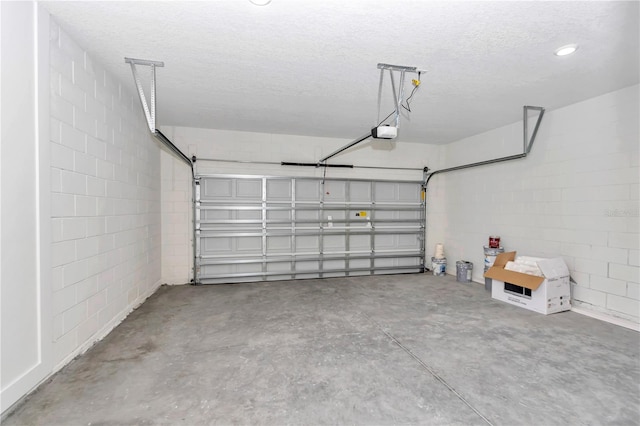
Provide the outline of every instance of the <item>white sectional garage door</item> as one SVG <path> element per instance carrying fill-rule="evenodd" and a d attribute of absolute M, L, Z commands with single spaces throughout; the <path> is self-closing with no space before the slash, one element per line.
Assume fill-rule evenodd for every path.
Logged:
<path fill-rule="evenodd" d="M 195 217 L 195 269 L 196 283 L 202 284 L 350 276 L 376 274 L 415 273 L 424 272 L 424 238 L 425 212 L 421 181 L 385 181 L 249 176 L 200 176 L 196 178 Z"/>

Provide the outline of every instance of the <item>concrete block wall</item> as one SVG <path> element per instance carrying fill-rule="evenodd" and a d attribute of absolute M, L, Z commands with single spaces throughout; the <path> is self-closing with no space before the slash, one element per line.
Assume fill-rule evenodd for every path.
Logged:
<path fill-rule="evenodd" d="M 574 284 L 572 289 L 574 306 L 594 314 L 629 322 L 636 326 L 640 323 L 639 208 L 639 86 L 634 86 L 546 113 L 530 156 L 526 159 L 460 171 L 434 177 L 431 181 L 440 181 L 444 192 L 441 221 L 428 217 L 428 233 L 440 234 L 448 260 L 448 273 L 455 274 L 455 261 L 464 259 L 474 262 L 474 281 L 483 282 L 483 245 L 488 244 L 488 235 L 501 235 L 504 249 L 526 255 L 548 257 L 562 256 L 569 267 Z M 522 122 L 443 146 L 446 165 L 451 166 L 522 152 Z"/>
<path fill-rule="evenodd" d="M 53 19 L 50 26 L 50 96 L 51 202 L 54 365 L 61 365 L 104 335 L 153 292 L 160 285 L 161 232 L 160 201 L 160 149 L 158 143 L 150 136 L 136 95 L 125 88 L 88 55 Z"/>
<path fill-rule="evenodd" d="M 323 168 L 280 166 L 281 161 L 313 163 L 351 141 L 341 139 L 271 134 L 166 126 L 161 130 L 184 152 L 191 157 L 251 161 L 273 162 L 277 164 L 255 164 L 214 162 L 199 160 L 195 163 L 197 172 L 203 174 L 242 174 L 288 176 L 308 176 L 323 177 Z M 163 238 L 162 269 L 163 282 L 171 284 L 182 284 L 192 279 L 192 218 L 190 169 L 180 160 L 176 159 L 168 153 L 162 152 L 162 234 Z M 422 168 L 426 166 L 433 168 L 440 168 L 440 148 L 435 145 L 382 141 L 367 141 L 331 159 L 328 163 L 367 166 Z M 405 171 L 357 168 L 351 169 L 328 168 L 326 177 L 380 179 L 422 180 L 422 171 Z M 442 193 L 439 188 L 440 184 L 436 183 L 432 188 L 432 200 L 438 200 Z M 436 209 L 433 218 L 439 214 Z"/>
<path fill-rule="evenodd" d="M 161 168 L 162 172 L 161 181 L 162 194 L 161 198 L 162 208 L 162 251 L 161 272 L 162 282 L 168 284 L 188 284 L 193 277 L 192 268 L 193 251 L 192 247 L 193 235 L 192 184 L 192 177 L 191 170 L 187 165 L 165 149 L 161 153 Z"/>

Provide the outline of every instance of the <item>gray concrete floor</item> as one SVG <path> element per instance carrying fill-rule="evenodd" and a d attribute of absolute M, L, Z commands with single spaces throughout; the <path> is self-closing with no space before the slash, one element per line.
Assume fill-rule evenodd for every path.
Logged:
<path fill-rule="evenodd" d="M 363 424 L 524 425 L 640 424 L 639 333 L 570 312 L 545 316 L 493 300 L 482 285 L 457 283 L 453 277 L 435 277 L 426 274 L 226 285 L 163 287 L 101 342 L 59 372 L 4 421 L 3 425 L 225 424 Z"/>

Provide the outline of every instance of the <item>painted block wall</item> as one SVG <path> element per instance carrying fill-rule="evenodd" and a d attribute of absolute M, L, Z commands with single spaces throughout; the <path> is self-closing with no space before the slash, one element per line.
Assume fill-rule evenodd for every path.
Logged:
<path fill-rule="evenodd" d="M 574 307 L 637 324 L 640 316 L 639 193 L 639 85 L 631 87 L 546 113 L 532 151 L 527 159 L 498 164 L 436 176 L 431 180 L 441 183 L 444 203 L 440 220 L 428 217 L 428 233 L 440 233 L 448 260 L 448 273 L 455 274 L 455 261 L 464 259 L 474 262 L 473 281 L 483 282 L 483 245 L 488 244 L 488 235 L 501 235 L 504 249 L 524 255 L 547 257 L 562 256 L 569 267 L 574 283 L 572 287 Z M 446 164 L 451 166 L 522 152 L 522 121 L 442 147 Z"/>
<path fill-rule="evenodd" d="M 195 163 L 197 172 L 203 174 L 239 174 L 291 176 L 309 176 L 322 177 L 324 172 L 322 168 L 281 166 L 282 161 L 315 163 L 320 159 L 352 141 L 340 139 L 191 128 L 166 126 L 161 129 L 178 147 L 190 157 L 251 161 L 275 162 L 275 165 L 215 162 L 199 160 Z M 192 217 L 190 168 L 163 150 L 162 157 L 162 234 L 163 241 L 162 266 L 163 283 L 182 284 L 192 279 Z M 440 148 L 436 145 L 382 141 L 366 141 L 332 159 L 328 163 L 370 166 L 420 168 L 416 171 L 402 171 L 358 168 L 350 169 L 328 168 L 326 177 L 381 179 L 422 180 L 422 167 L 440 168 Z M 432 200 L 437 200 L 440 195 L 438 183 L 433 188 Z M 439 213 L 435 210 L 432 217 L 436 217 Z"/>
<path fill-rule="evenodd" d="M 161 232 L 160 199 L 160 149 L 158 143 L 150 136 L 137 97 L 100 66 L 52 19 L 50 29 L 50 112 L 52 265 L 54 365 L 62 365 L 112 329 L 135 307 L 144 301 L 160 285 Z"/>
<path fill-rule="evenodd" d="M 163 148 L 161 152 L 161 186 L 162 190 L 161 203 L 162 217 L 161 221 L 162 247 L 161 275 L 163 283 L 175 285 L 188 284 L 193 277 L 192 269 L 192 259 L 193 255 L 192 244 L 193 215 L 192 204 L 192 179 L 191 170 L 183 161 L 176 159 L 174 155 Z"/>

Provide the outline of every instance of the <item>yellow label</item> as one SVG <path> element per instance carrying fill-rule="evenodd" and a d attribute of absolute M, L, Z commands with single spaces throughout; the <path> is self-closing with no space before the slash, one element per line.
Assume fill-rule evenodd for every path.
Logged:
<path fill-rule="evenodd" d="M 361 211 L 360 214 L 361 217 L 365 217 L 367 216 L 367 212 L 365 211 Z"/>

